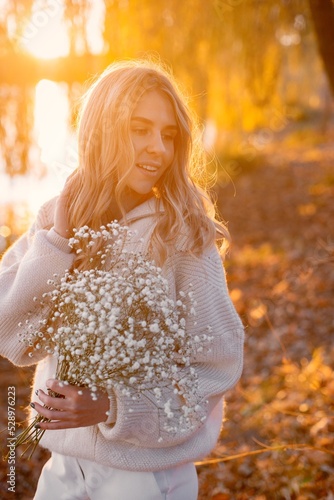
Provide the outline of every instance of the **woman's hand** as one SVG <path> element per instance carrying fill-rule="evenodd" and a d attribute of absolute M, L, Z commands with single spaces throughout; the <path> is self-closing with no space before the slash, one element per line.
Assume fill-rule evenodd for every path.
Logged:
<path fill-rule="evenodd" d="M 54 219 L 54 230 L 61 236 L 65 238 L 69 238 L 71 237 L 69 225 L 68 208 L 71 194 L 73 193 L 73 189 L 78 179 L 78 175 L 76 171 L 69 176 L 61 193 L 57 200 L 56 205 Z"/>
<path fill-rule="evenodd" d="M 109 409 L 109 399 L 107 393 L 101 391 L 97 392 L 97 400 L 92 399 L 90 389 L 65 384 L 55 379 L 50 379 L 45 383 L 49 389 L 59 394 L 64 397 L 53 397 L 47 394 L 43 390 L 38 390 L 38 397 L 43 404 L 52 409 L 52 410 L 46 408 L 41 404 L 34 401 L 31 405 L 39 414 L 53 421 L 50 422 L 39 422 L 40 429 L 50 430 L 82 427 L 94 425 L 107 420 L 107 413 Z"/>

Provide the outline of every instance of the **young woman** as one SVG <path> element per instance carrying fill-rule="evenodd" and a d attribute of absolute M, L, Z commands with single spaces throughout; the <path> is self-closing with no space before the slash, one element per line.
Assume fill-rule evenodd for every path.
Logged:
<path fill-rule="evenodd" d="M 151 500 L 196 500 L 198 487 L 194 461 L 208 454 L 214 448 L 222 423 L 224 393 L 235 385 L 241 374 L 243 354 L 243 327 L 229 297 L 217 241 L 227 241 L 227 230 L 215 221 L 213 208 L 206 193 L 196 185 L 196 172 L 203 173 L 205 164 L 194 120 L 179 89 L 165 70 L 151 63 L 135 61 L 113 64 L 98 78 L 85 95 L 80 115 L 78 137 L 79 167 L 68 180 L 61 195 L 42 207 L 32 228 L 3 256 L 0 277 L 1 354 L 17 365 L 32 364 L 23 344 L 18 342 L 17 325 L 36 307 L 33 297 L 39 297 L 51 287 L 46 282 L 56 274 L 61 275 L 71 267 L 88 267 L 86 260 L 74 254 L 67 243 L 73 229 L 86 225 L 96 229 L 114 219 L 124 222 L 137 233 L 131 249 L 157 261 L 168 279 L 171 298 L 191 285 L 196 303 L 196 322 L 189 323 L 191 336 L 201 335 L 210 324 L 212 338 L 211 347 L 192 360 L 198 376 L 197 403 L 205 402 L 205 413 L 191 430 L 162 434 L 164 415 L 148 397 L 139 397 L 134 401 L 120 391 L 100 392 L 97 401 L 93 401 L 88 389 L 62 384 L 54 378 L 55 360 L 49 355 L 38 362 L 32 396 L 32 408 L 51 421 L 41 423 L 39 428 L 46 429 L 40 444 L 52 452 L 52 456 L 43 469 L 34 499 Z M 183 405 L 182 398 L 174 394 L 171 399 L 175 412 Z M 162 400 L 167 401 L 171 396 L 171 386 L 162 389 Z M 60 394 L 63 398 L 54 398 L 48 394 L 48 388 Z"/>

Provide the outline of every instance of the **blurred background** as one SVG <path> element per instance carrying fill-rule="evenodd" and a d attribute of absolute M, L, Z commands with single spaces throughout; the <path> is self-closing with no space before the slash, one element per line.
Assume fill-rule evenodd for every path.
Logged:
<path fill-rule="evenodd" d="M 208 463 L 199 465 L 200 498 L 222 500 L 235 499 L 334 499 L 333 349 L 334 317 L 333 303 L 334 129 L 334 5 L 332 0 L 110 0 L 0 0 L 0 255 L 28 227 L 42 203 L 60 192 L 66 178 L 77 165 L 75 122 L 78 100 L 90 79 L 114 60 L 149 56 L 160 59 L 169 66 L 191 97 L 191 105 L 199 115 L 211 170 L 218 169 L 213 194 L 232 234 L 233 244 L 226 266 L 232 299 L 246 326 L 245 367 L 243 379 L 228 399 L 229 408 L 221 442 Z M 32 498 L 39 471 L 48 454 L 41 451 L 32 462 L 21 460 L 18 465 L 18 499 Z M 13 369 L 2 359 L 2 384 L 18 384 L 18 413 L 29 403 L 29 389 L 26 385 L 33 372 Z M 3 499 L 8 494 L 2 485 Z"/>
<path fill-rule="evenodd" d="M 327 48 L 326 30 L 334 30 L 329 23 L 328 8 L 333 16 L 331 1 L 285 0 L 190 0 L 183 2 L 176 0 L 141 0 L 90 1 L 84 0 L 0 0 L 0 107 L 1 113 L 0 136 L 1 143 L 0 160 L 0 251 L 22 231 L 43 201 L 58 193 L 66 177 L 76 165 L 75 104 L 82 92 L 84 83 L 116 59 L 151 56 L 160 58 L 171 67 L 192 97 L 192 103 L 203 124 L 203 139 L 208 150 L 214 149 L 221 161 L 220 180 L 235 176 L 244 160 L 253 161 L 272 141 L 298 125 L 293 131 L 301 137 L 307 123 L 311 121 L 317 134 L 328 132 L 333 106 L 329 82 L 333 80 L 333 40 Z M 319 52 L 318 46 L 328 49 Z"/>

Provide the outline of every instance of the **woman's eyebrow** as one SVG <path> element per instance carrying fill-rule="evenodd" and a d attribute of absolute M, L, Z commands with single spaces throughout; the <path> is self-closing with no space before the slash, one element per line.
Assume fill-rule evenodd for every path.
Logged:
<path fill-rule="evenodd" d="M 151 125 L 154 123 L 150 120 L 144 117 L 136 116 L 135 116 L 131 118 L 131 121 L 137 121 Z M 169 129 L 178 130 L 178 129 L 177 125 L 171 124 L 169 125 L 168 125 L 164 128 Z"/>

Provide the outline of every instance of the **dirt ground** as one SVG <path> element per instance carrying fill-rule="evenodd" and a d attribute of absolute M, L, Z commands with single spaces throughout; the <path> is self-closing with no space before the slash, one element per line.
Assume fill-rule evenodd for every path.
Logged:
<path fill-rule="evenodd" d="M 221 187 L 219 191 L 220 206 L 233 238 L 231 250 L 226 266 L 231 295 L 246 327 L 245 364 L 242 379 L 236 388 L 227 395 L 226 419 L 220 442 L 212 456 L 218 458 L 230 457 L 232 460 L 199 466 L 200 488 L 200 499 L 229 500 L 253 499 L 258 500 L 284 499 L 289 500 L 334 499 L 334 336 L 334 217 L 334 147 L 329 142 L 311 147 L 295 146 L 290 148 L 274 145 L 256 166 L 245 164 L 235 182 L 236 196 L 231 185 Z M 244 456 L 233 459 L 239 453 Z"/>

